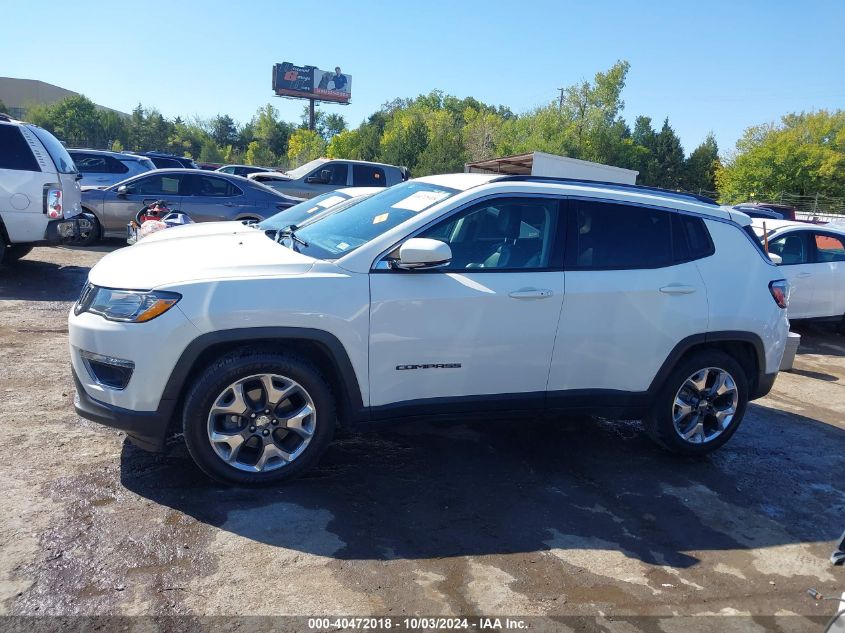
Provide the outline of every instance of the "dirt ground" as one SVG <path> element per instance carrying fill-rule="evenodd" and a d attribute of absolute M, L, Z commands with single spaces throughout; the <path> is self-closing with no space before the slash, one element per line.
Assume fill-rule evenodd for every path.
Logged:
<path fill-rule="evenodd" d="M 339 437 L 312 474 L 279 489 L 239 490 L 216 485 L 198 472 L 178 442 L 161 456 L 137 450 L 118 432 L 80 419 L 73 413 L 73 387 L 67 355 L 67 314 L 90 268 L 113 244 L 98 249 L 38 248 L 17 265 L 0 270 L 0 615 L 447 615 L 592 616 L 608 631 L 686 630 L 650 616 L 718 614 L 756 630 L 821 631 L 818 618 L 832 614 L 837 602 L 818 604 L 805 594 L 809 586 L 836 597 L 845 590 L 845 571 L 828 561 L 845 520 L 845 338 L 819 326 L 795 327 L 803 336 L 795 371 L 780 374 L 771 395 L 752 404 L 740 431 L 721 452 L 702 460 L 680 460 L 657 449 L 644 436 L 638 423 L 589 420 L 488 421 L 483 423 L 407 424 Z"/>

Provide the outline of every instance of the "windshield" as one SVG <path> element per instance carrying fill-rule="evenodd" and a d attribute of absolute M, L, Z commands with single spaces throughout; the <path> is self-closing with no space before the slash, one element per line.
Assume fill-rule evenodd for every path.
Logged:
<path fill-rule="evenodd" d="M 299 225 L 305 220 L 315 216 L 319 212 L 332 207 L 351 198 L 348 194 L 334 191 L 323 194 L 290 207 L 258 223 L 258 227 L 264 230 L 279 230 L 291 225 Z M 260 183 L 265 185 L 270 183 Z"/>
<path fill-rule="evenodd" d="M 293 179 L 298 179 L 306 175 L 319 166 L 327 162 L 327 159 L 315 159 L 295 169 L 285 172 L 286 175 Z"/>
<path fill-rule="evenodd" d="M 357 203 L 341 213 L 332 213 L 316 222 L 310 223 L 297 231 L 297 236 L 309 244 L 298 246 L 298 250 L 313 257 L 323 259 L 337 259 L 411 218 L 425 209 L 457 193 L 454 189 L 416 181 L 410 181 L 389 188 Z"/>
<path fill-rule="evenodd" d="M 45 147 L 53 161 L 59 173 L 69 174 L 78 172 L 73 160 L 64 147 L 52 134 L 41 128 L 33 125 L 29 127 Z"/>

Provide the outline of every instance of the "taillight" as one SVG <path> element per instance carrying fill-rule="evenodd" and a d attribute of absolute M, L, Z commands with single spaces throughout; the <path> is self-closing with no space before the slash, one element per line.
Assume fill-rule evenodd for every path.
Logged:
<path fill-rule="evenodd" d="M 780 308 L 785 309 L 788 307 L 789 297 L 789 286 L 787 280 L 778 280 L 770 282 L 769 287 L 772 296 L 776 303 Z"/>
<path fill-rule="evenodd" d="M 52 219 L 63 218 L 62 190 L 58 187 L 53 186 L 45 189 L 44 204 L 44 212 Z"/>

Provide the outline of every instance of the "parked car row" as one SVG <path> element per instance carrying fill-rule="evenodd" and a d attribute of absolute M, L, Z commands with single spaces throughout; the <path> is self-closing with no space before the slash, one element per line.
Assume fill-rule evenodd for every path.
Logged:
<path fill-rule="evenodd" d="M 226 173 L 187 169 L 159 169 L 139 175 L 106 188 L 84 187 L 82 193 L 82 208 L 94 217 L 94 228 L 79 240 L 82 245 L 92 244 L 102 237 L 125 237 L 127 223 L 134 218 L 140 208 L 156 200 L 163 200 L 169 208 L 187 213 L 194 222 L 222 220 L 262 220 L 301 201 L 244 178 Z"/>

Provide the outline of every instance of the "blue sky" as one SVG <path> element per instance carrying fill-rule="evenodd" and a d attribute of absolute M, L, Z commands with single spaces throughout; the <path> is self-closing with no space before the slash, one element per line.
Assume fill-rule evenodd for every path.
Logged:
<path fill-rule="evenodd" d="M 97 103 L 128 112 L 138 103 L 158 108 L 165 116 L 211 116 L 224 112 L 246 122 L 260 105 L 273 101 L 285 119 L 298 121 L 303 102 L 274 98 L 271 89 L 271 65 L 284 60 L 329 69 L 337 65 L 354 77 L 351 106 L 325 105 L 326 111 L 342 113 L 353 127 L 386 101 L 439 89 L 460 96 L 471 96 L 521 112 L 556 98 L 558 88 L 584 79 L 624 58 L 632 64 L 624 96 L 629 124 L 639 113 L 652 117 L 657 127 L 667 115 L 689 153 L 712 129 L 723 152 L 730 151 L 746 126 L 777 120 L 784 112 L 842 107 L 845 100 L 845 2 L 726 1 L 690 2 L 615 2 L 410 0 L 321 2 L 183 0 L 43 1 L 7 2 L 2 10 L 3 36 L 0 40 L 0 75 L 38 79 L 86 94 Z"/>

